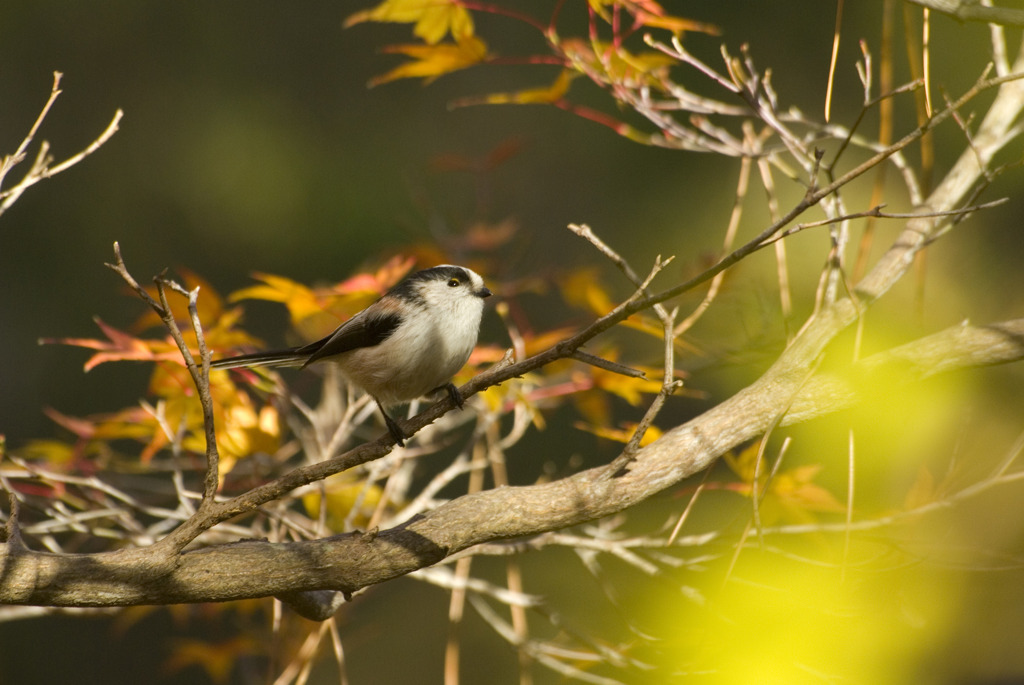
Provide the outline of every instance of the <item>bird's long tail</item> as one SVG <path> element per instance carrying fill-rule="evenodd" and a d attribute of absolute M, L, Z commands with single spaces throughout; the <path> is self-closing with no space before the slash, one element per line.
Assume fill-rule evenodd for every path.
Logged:
<path fill-rule="evenodd" d="M 275 367 L 302 367 L 310 357 L 309 352 L 302 352 L 300 347 L 290 349 L 258 352 L 215 360 L 211 362 L 211 368 L 224 369 L 264 366 Z"/>

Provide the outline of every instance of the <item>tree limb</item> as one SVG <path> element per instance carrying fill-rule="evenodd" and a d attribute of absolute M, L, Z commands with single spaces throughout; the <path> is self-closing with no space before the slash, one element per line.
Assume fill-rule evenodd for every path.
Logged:
<path fill-rule="evenodd" d="M 282 543 L 247 541 L 187 551 L 170 562 L 155 558 L 147 548 L 92 554 L 50 554 L 0 544 L 0 603 L 54 606 L 115 606 L 222 601 L 276 595 L 304 606 L 303 615 L 323 618 L 330 613 L 316 610 L 316 598 L 336 608 L 338 599 L 330 593 L 295 595 L 332 589 L 347 594 L 436 563 L 457 552 L 484 542 L 527 536 L 583 523 L 624 510 L 710 465 L 721 454 L 760 434 L 783 406 L 791 406 L 782 423 L 791 424 L 843 409 L 869 396 L 875 378 L 898 375 L 907 383 L 957 369 L 1024 359 L 1024 318 L 980 327 L 962 325 L 857 362 L 843 377 L 821 374 L 804 383 L 799 394 L 790 398 L 787 384 L 770 373 L 741 392 L 636 453 L 635 461 L 615 478 L 604 477 L 608 466 L 590 469 L 558 481 L 530 486 L 498 488 L 460 497 L 396 527 L 377 533 L 352 533 L 319 540 Z"/>
<path fill-rule="evenodd" d="M 980 22 L 1005 26 L 1024 26 L 1024 10 L 1013 8 L 1008 8 L 982 5 L 978 0 L 906 0 L 912 3 L 947 15 L 961 21 Z"/>

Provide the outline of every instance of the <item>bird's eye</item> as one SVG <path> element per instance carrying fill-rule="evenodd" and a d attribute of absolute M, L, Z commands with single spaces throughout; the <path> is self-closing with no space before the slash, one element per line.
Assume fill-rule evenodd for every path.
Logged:
<path fill-rule="evenodd" d="M 458 287 L 460 284 L 460 280 L 457 278 L 451 278 L 448 282 L 448 286 L 451 287 Z"/>

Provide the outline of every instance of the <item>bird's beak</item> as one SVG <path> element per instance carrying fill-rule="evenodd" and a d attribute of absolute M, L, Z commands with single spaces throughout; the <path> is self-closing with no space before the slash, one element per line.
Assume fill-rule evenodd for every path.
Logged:
<path fill-rule="evenodd" d="M 478 297 L 483 298 L 490 297 L 493 293 L 487 287 L 483 287 L 476 293 Z"/>

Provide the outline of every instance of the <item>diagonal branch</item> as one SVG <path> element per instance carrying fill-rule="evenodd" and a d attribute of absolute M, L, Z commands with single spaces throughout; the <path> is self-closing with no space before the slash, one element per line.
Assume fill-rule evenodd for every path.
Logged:
<path fill-rule="evenodd" d="M 868 397 L 873 378 L 898 375 L 905 384 L 955 369 L 1024 359 L 1024 318 L 983 327 L 960 326 L 858 362 L 841 378 L 822 374 L 812 378 L 794 398 L 772 383 L 760 382 L 673 431 L 675 440 L 662 439 L 640 450 L 629 469 L 616 478 L 604 478 L 607 467 L 592 468 L 561 480 L 531 486 L 505 487 L 462 496 L 396 527 L 377 533 L 353 533 L 319 540 L 285 543 L 247 541 L 199 549 L 178 555 L 173 565 L 155 564 L 150 549 L 131 549 L 99 554 L 53 555 L 0 545 L 0 603 L 63 606 L 108 606 L 217 601 L 328 590 L 350 593 L 436 563 L 457 552 L 484 542 L 534 535 L 600 518 L 621 511 L 701 470 L 722 453 L 758 435 L 786 405 L 791 409 L 782 423 L 794 423 L 839 410 Z M 320 596 L 327 602 L 338 602 L 332 594 L 302 596 L 307 603 Z M 314 607 L 305 606 L 306 615 L 316 616 Z"/>
<path fill-rule="evenodd" d="M 961 21 L 966 21 L 1018 27 L 1024 26 L 1024 10 L 1013 8 L 986 6 L 976 0 L 906 0 L 922 7 L 942 13 Z"/>

